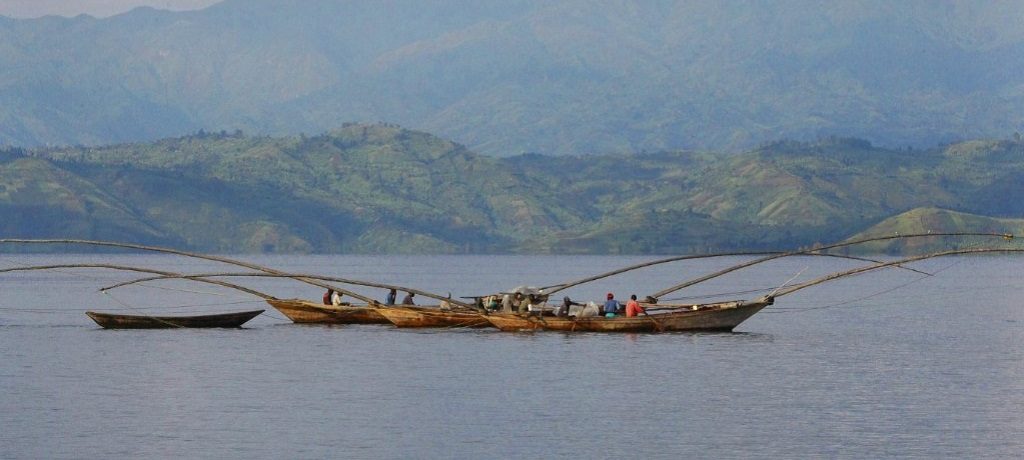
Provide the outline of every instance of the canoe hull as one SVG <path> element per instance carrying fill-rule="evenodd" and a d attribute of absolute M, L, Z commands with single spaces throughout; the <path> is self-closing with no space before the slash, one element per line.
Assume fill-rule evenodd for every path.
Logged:
<path fill-rule="evenodd" d="M 376 308 L 366 307 L 353 307 L 325 305 L 298 299 L 267 299 L 268 303 L 295 323 L 347 324 L 391 324 L 388 320 L 378 313 Z"/>
<path fill-rule="evenodd" d="M 474 328 L 483 327 L 488 327 L 492 325 L 479 313 L 445 311 L 435 308 L 413 307 L 384 307 L 377 311 L 397 327 L 410 328 L 470 327 Z"/>
<path fill-rule="evenodd" d="M 544 317 L 494 314 L 485 316 L 491 324 L 503 331 L 543 330 L 607 332 L 659 332 L 682 331 L 731 331 L 738 325 L 770 304 L 770 301 L 755 301 L 751 302 L 737 301 L 700 306 L 698 310 L 684 310 L 675 312 L 631 317 L 618 316 L 613 318 L 597 317 L 578 318 L 556 317 Z"/>
<path fill-rule="evenodd" d="M 238 328 L 256 316 L 264 312 L 264 310 L 249 311 L 197 316 L 152 316 L 112 314 L 89 311 L 85 313 L 103 328 L 112 329 L 160 329 L 183 328 Z"/>

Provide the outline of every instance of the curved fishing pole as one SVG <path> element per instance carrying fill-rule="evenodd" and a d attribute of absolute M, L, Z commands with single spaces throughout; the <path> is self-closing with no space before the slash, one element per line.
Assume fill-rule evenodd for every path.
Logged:
<path fill-rule="evenodd" d="M 780 255 L 785 253 L 781 251 L 751 251 L 747 252 L 738 252 L 695 255 L 677 256 L 637 264 L 617 269 L 613 271 L 592 276 L 567 283 L 543 287 L 542 291 L 553 287 L 558 288 L 551 291 L 546 291 L 548 295 L 576 286 L 630 271 L 655 265 L 685 260 L 720 257 L 735 256 L 770 255 Z M 801 255 L 832 257 L 871 262 L 881 262 L 877 260 L 846 255 L 814 253 L 800 254 Z M 911 268 L 909 270 L 924 274 L 928 274 Z"/>
<path fill-rule="evenodd" d="M 354 285 L 399 290 L 450 303 L 463 308 L 476 310 L 475 306 L 440 295 L 412 288 L 367 281 L 308 274 L 280 273 L 207 273 L 203 274 L 181 275 L 165 275 L 143 278 L 119 283 L 101 288 L 100 291 L 105 291 L 138 283 L 166 279 L 186 279 L 224 277 L 255 277 L 278 278 L 305 278 Z"/>
<path fill-rule="evenodd" d="M 953 255 L 1004 252 L 1024 252 L 1024 249 L 1018 248 L 975 248 L 969 249 L 952 250 L 912 257 L 894 261 L 881 263 L 874 265 L 831 274 L 812 280 L 782 289 L 775 293 L 774 297 L 780 297 L 822 283 L 840 278 L 859 274 L 870 271 L 932 258 Z"/>
<path fill-rule="evenodd" d="M 108 264 L 58 264 L 54 265 L 45 265 L 0 269 L 0 273 L 23 271 L 43 270 L 73 268 L 97 268 L 155 274 L 163 276 L 180 277 L 187 276 L 178 273 L 128 266 Z M 191 278 L 192 281 L 203 282 L 233 289 L 260 297 L 266 300 L 272 300 L 276 298 L 267 294 L 242 286 L 223 281 L 203 278 Z"/>
<path fill-rule="evenodd" d="M 166 253 L 220 262 L 252 269 L 265 273 L 280 274 L 286 274 L 271 268 L 243 261 L 198 253 L 189 252 L 168 248 L 135 244 L 106 241 L 71 239 L 0 239 L 0 244 L 7 243 L 34 244 L 78 244 L 136 249 L 146 251 Z M 328 289 L 332 289 L 346 295 L 362 300 L 371 304 L 378 303 L 374 299 L 326 284 L 307 279 L 295 277 L 289 277 L 301 282 Z"/>
<path fill-rule="evenodd" d="M 934 237 L 939 236 L 964 236 L 997 237 L 1009 240 L 1013 238 L 1013 234 L 999 233 L 953 232 L 951 233 L 934 233 L 894 235 L 875 237 L 833 244 L 810 249 L 780 253 L 753 260 L 724 269 L 699 278 L 693 279 L 647 296 L 648 301 L 656 303 L 657 299 L 665 295 L 696 284 L 718 277 L 737 270 L 779 258 L 797 255 L 811 254 L 819 251 L 877 241 L 906 238 Z"/>

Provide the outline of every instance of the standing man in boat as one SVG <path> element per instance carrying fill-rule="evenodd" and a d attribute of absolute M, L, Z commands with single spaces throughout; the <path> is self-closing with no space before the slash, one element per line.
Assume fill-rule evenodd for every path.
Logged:
<path fill-rule="evenodd" d="M 524 297 L 522 293 L 516 292 L 514 296 L 512 301 L 512 305 L 516 312 L 520 314 L 526 313 L 528 308 L 528 301 Z"/>
<path fill-rule="evenodd" d="M 583 304 L 576 302 L 572 301 L 567 295 L 563 299 L 563 304 L 555 312 L 555 316 L 561 317 L 568 316 L 572 306 L 583 306 Z"/>
<path fill-rule="evenodd" d="M 413 297 L 414 297 L 414 293 L 410 292 L 408 292 L 406 296 L 403 298 L 402 305 L 415 305 Z"/>
<path fill-rule="evenodd" d="M 390 289 L 389 292 L 386 297 L 385 301 L 385 305 L 392 306 L 394 305 L 396 300 L 397 294 L 396 289 Z"/>

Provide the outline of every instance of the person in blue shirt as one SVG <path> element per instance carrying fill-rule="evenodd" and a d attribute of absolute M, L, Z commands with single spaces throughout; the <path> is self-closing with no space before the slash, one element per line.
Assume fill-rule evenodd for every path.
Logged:
<path fill-rule="evenodd" d="M 390 306 L 395 304 L 397 294 L 395 289 L 390 289 L 390 290 L 386 297 L 385 304 Z"/>
<path fill-rule="evenodd" d="M 613 317 L 621 312 L 622 306 L 618 301 L 614 299 L 614 293 L 607 293 L 607 299 L 603 307 L 603 312 L 606 317 Z"/>

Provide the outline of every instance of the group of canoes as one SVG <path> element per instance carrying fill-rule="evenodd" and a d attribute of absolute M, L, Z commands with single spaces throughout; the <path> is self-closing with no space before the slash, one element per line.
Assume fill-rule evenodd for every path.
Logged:
<path fill-rule="evenodd" d="M 427 327 L 444 328 L 476 328 L 493 327 L 503 331 L 543 330 L 621 332 L 653 332 L 699 330 L 729 331 L 751 316 L 772 303 L 773 298 L 766 296 L 753 301 L 733 301 L 704 304 L 674 305 L 651 303 L 644 304 L 644 313 L 637 316 L 617 316 L 555 314 L 556 310 L 539 304 L 536 309 L 525 309 L 515 312 L 453 307 L 368 304 L 364 305 L 329 305 L 298 299 L 267 299 L 268 303 L 295 323 L 344 324 L 390 324 L 403 328 Z"/>
<path fill-rule="evenodd" d="M 110 286 L 104 290 L 144 281 L 179 278 L 215 284 L 259 296 L 295 323 L 348 324 L 392 324 L 398 327 L 428 327 L 459 328 L 494 327 L 503 331 L 540 330 L 573 331 L 634 332 L 694 331 L 699 330 L 730 331 L 780 297 L 826 282 L 871 271 L 893 267 L 928 275 L 905 265 L 930 258 L 956 255 L 1024 252 L 1024 248 L 1002 247 L 958 248 L 894 260 L 881 260 L 824 252 L 828 250 L 872 242 L 911 238 L 958 237 L 999 238 L 1012 242 L 1014 235 L 997 233 L 928 233 L 874 237 L 785 252 L 757 252 L 677 256 L 641 263 L 575 281 L 539 288 L 520 287 L 509 293 L 476 298 L 476 305 L 413 289 L 398 287 L 409 292 L 402 305 L 394 305 L 396 287 L 372 282 L 314 275 L 286 273 L 266 267 L 222 257 L 188 253 L 170 249 L 111 242 L 74 240 L 0 240 L 0 243 L 77 243 L 138 249 L 176 254 L 227 263 L 257 270 L 253 273 L 178 274 L 157 270 L 107 264 L 68 264 L 10 268 L 3 271 L 90 267 L 140 272 L 158 275 Z M 556 292 L 585 283 L 645 267 L 677 261 L 740 255 L 755 255 L 760 257 L 673 286 L 647 296 L 642 303 L 632 298 L 625 315 L 588 314 L 587 307 L 573 312 L 569 300 L 560 307 L 548 306 L 547 298 Z M 658 301 L 668 294 L 753 265 L 790 256 L 825 256 L 867 262 L 864 266 L 829 274 L 812 280 L 791 284 L 796 275 L 769 293 L 753 300 L 737 300 L 698 304 L 668 304 Z M 102 327 L 237 327 L 262 311 L 191 317 L 161 317 L 116 315 L 87 312 Z M 252 276 L 289 278 L 338 291 L 337 297 L 330 290 L 321 303 L 297 299 L 282 299 L 215 278 Z M 389 289 L 388 299 L 383 304 L 354 292 L 331 287 L 328 282 Z M 414 306 L 412 299 L 416 293 L 440 301 L 438 306 Z M 365 303 L 359 305 L 347 304 L 339 300 L 342 292 Z M 512 302 L 510 298 L 517 300 L 516 309 L 504 304 Z M 500 309 L 495 298 L 502 298 Z"/>

